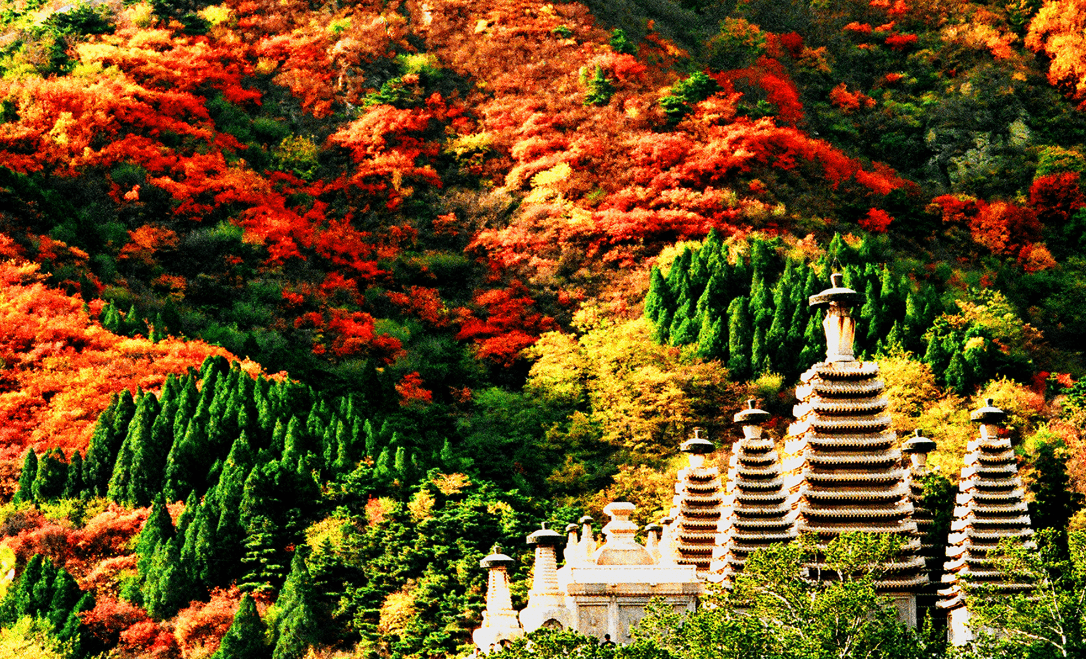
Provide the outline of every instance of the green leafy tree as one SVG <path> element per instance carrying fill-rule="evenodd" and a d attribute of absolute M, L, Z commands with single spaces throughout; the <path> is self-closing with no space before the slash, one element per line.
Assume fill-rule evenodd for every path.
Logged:
<path fill-rule="evenodd" d="M 964 581 L 964 590 L 972 618 L 970 623 L 977 636 L 971 647 L 976 657 L 1086 657 L 1086 532 L 1076 531 L 1070 533 L 1068 539 L 1069 552 L 1064 553 L 1061 540 L 1055 529 L 1048 528 L 1037 533 L 1035 547 L 1009 539 L 1003 540 L 998 550 L 990 553 L 995 568 L 1002 573 L 1004 582 L 1033 585 L 1031 589 L 1017 593 L 993 592 L 982 583 Z M 998 630 L 998 634 L 992 635 L 987 629 Z"/>

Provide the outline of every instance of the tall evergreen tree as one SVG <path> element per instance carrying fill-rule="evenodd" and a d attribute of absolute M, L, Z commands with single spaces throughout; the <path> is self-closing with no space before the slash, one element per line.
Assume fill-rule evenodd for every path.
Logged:
<path fill-rule="evenodd" d="M 87 449 L 85 464 L 85 479 L 87 486 L 97 495 L 104 495 L 109 481 L 121 446 L 127 434 L 127 429 L 135 411 L 135 405 L 131 393 L 126 389 L 114 396 L 109 407 L 99 417 Z"/>
<path fill-rule="evenodd" d="M 109 498 L 117 502 L 141 505 L 148 505 L 151 500 L 136 501 L 133 497 L 135 493 L 132 486 L 134 475 L 143 467 L 137 461 L 137 455 L 142 455 L 147 449 L 144 445 L 152 442 L 152 428 L 159 410 L 158 399 L 152 394 L 148 392 L 140 395 L 134 416 L 129 426 L 128 432 L 120 448 L 109 483 L 108 492 Z"/>
<path fill-rule="evenodd" d="M 296 551 L 291 564 L 291 571 L 274 606 L 273 621 L 275 644 L 273 659 L 301 659 L 308 648 L 319 640 L 319 628 L 313 606 L 312 579 L 306 564 L 307 547 L 303 545 Z"/>
<path fill-rule="evenodd" d="M 79 498 L 83 493 L 85 489 L 83 474 L 83 467 L 84 463 L 82 455 L 79 451 L 74 451 L 68 464 L 66 481 L 64 486 L 63 495 L 64 498 Z"/>
<path fill-rule="evenodd" d="M 669 340 L 670 344 L 674 346 L 682 346 L 691 344 L 697 340 L 700 327 L 700 320 L 696 317 L 686 317 L 680 318 L 679 314 L 677 313 L 673 322 Z"/>
<path fill-rule="evenodd" d="M 816 311 L 809 316 L 805 329 L 802 342 L 803 346 L 798 357 L 799 368 L 804 369 L 816 363 L 823 361 L 825 353 L 825 335 L 821 323 L 821 311 Z"/>
<path fill-rule="evenodd" d="M 138 555 L 137 568 L 141 580 L 146 580 L 150 574 L 152 561 L 162 543 L 170 540 L 176 535 L 174 526 L 165 504 L 164 498 L 160 495 L 154 502 L 150 512 L 138 537 L 135 553 Z"/>
<path fill-rule="evenodd" d="M 33 500 L 40 502 L 52 501 L 62 496 L 67 480 L 68 465 L 64 458 L 63 452 L 57 447 L 42 456 L 38 462 L 38 466 L 33 485 Z"/>
<path fill-rule="evenodd" d="M 761 327 L 756 327 L 752 341 L 751 356 L 751 371 L 753 376 L 757 376 L 770 371 L 772 366 L 770 361 L 768 349 L 766 343 L 766 330 Z"/>
<path fill-rule="evenodd" d="M 17 502 L 29 502 L 34 501 L 33 485 L 37 475 L 38 469 L 38 459 L 33 449 L 30 447 L 25 455 L 16 493 L 12 499 Z"/>
<path fill-rule="evenodd" d="M 152 560 L 150 570 L 142 592 L 145 608 L 151 617 L 161 620 L 172 617 L 193 599 L 202 595 L 193 582 L 188 566 L 181 560 L 182 552 L 182 538 L 176 537 L 159 544 Z"/>
<path fill-rule="evenodd" d="M 242 598 L 230 628 L 221 640 L 219 648 L 211 659 L 266 659 L 269 651 L 265 639 L 267 629 L 260 617 L 252 597 L 246 592 Z"/>
<path fill-rule="evenodd" d="M 728 367 L 731 377 L 736 380 L 742 380 L 748 378 L 751 372 L 751 354 L 753 335 L 751 327 L 751 321 L 747 306 L 747 299 L 742 296 L 732 301 L 728 309 L 729 326 L 728 351 Z"/>
<path fill-rule="evenodd" d="M 705 359 L 712 359 L 727 360 L 727 337 L 725 330 L 724 318 L 718 316 L 712 321 L 707 314 L 703 319 L 698 336 L 697 349 L 697 355 Z"/>

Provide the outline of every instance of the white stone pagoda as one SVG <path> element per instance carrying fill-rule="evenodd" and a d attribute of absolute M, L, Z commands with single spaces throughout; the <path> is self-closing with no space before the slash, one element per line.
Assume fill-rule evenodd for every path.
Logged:
<path fill-rule="evenodd" d="M 1031 588 L 1030 584 L 1009 582 L 989 556 L 1005 538 L 1032 546 L 1033 536 L 1023 484 L 1018 472 L 1016 459 L 1009 437 L 1000 435 L 1000 427 L 1007 416 L 988 399 L 987 405 L 973 412 L 970 419 L 980 424 L 980 435 L 969 442 L 959 481 L 959 489 L 946 552 L 945 572 L 941 581 L 948 587 L 938 592 L 942 597 L 937 606 L 949 611 L 948 638 L 953 645 L 963 645 L 974 637 L 962 582 L 966 574 L 972 582 L 985 585 L 988 596 L 1019 593 Z"/>

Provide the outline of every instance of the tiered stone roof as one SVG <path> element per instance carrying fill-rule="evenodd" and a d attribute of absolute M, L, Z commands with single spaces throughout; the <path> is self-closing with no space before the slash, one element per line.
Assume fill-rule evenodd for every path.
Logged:
<path fill-rule="evenodd" d="M 959 577 L 968 573 L 973 581 L 985 584 L 999 592 L 1011 593 L 1029 589 L 1029 584 L 1007 583 L 988 556 L 1004 538 L 1012 538 L 1031 544 L 1033 535 L 1023 484 L 1018 473 L 1016 460 L 1009 438 L 999 436 L 999 426 L 1005 418 L 1005 413 L 992 405 L 993 401 L 989 399 L 986 406 L 972 413 L 971 418 L 980 423 L 980 436 L 969 442 L 959 482 L 959 490 L 946 553 L 945 572 L 942 579 L 947 588 L 938 592 L 942 597 L 938 607 L 954 610 L 965 606 Z"/>
<path fill-rule="evenodd" d="M 786 504 L 787 494 L 783 488 L 780 464 L 773 440 L 763 436 L 762 424 L 771 416 L 766 412 L 755 408 L 753 399 L 748 401 L 748 408 L 736 414 L 733 420 L 743 428 L 744 436 L 734 445 L 729 468 L 724 506 L 726 512 L 720 523 L 717 546 L 715 546 L 710 578 L 729 581 L 744 568 L 748 555 L 773 543 L 792 541 L 796 536 L 790 506 Z"/>
<path fill-rule="evenodd" d="M 699 576 L 704 576 L 709 570 L 716 541 L 718 527 L 723 511 L 723 491 L 718 467 L 704 467 L 704 456 L 713 450 L 713 444 L 700 436 L 700 429 L 695 429 L 695 437 L 683 443 L 681 450 L 689 455 L 690 465 L 679 471 L 674 504 L 671 515 L 674 519 L 672 530 L 675 546 L 675 561 L 679 564 L 694 565 Z"/>
<path fill-rule="evenodd" d="M 812 367 L 801 376 L 794 413 L 797 421 L 790 426 L 785 448 L 785 483 L 790 507 L 794 510 L 797 533 L 812 533 L 822 547 L 840 534 L 854 532 L 899 534 L 906 545 L 902 555 L 889 569 L 878 585 L 883 592 L 914 592 L 928 582 L 917 528 L 901 461 L 901 452 L 893 447 L 895 439 L 877 363 L 856 361 L 851 351 L 855 324 L 848 311 L 861 297 L 856 292 L 841 286 L 840 274 L 833 275 L 834 287 L 810 298 L 811 306 L 826 308 L 827 360 Z M 811 567 L 826 569 L 819 560 Z"/>

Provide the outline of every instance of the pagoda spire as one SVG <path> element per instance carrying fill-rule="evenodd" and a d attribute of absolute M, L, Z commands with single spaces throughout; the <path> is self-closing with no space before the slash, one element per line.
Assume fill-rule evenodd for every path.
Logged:
<path fill-rule="evenodd" d="M 809 298 L 809 306 L 815 309 L 822 309 L 826 312 L 823 324 L 827 344 L 826 363 L 849 361 L 854 361 L 854 341 L 856 330 L 856 322 L 851 313 L 851 308 L 862 300 L 862 294 L 843 286 L 843 274 L 834 272 L 831 276 L 831 287 Z"/>
<path fill-rule="evenodd" d="M 1033 536 L 1023 484 L 1018 472 L 1016 459 L 1009 438 L 999 434 L 1007 414 L 993 405 L 994 400 L 988 399 L 986 405 L 971 414 L 971 419 L 979 424 L 979 436 L 969 442 L 959 481 L 959 490 L 946 551 L 945 572 L 941 580 L 948 587 L 938 592 L 942 597 L 937 606 L 949 611 L 949 640 L 957 646 L 968 642 L 973 635 L 969 627 L 970 614 L 962 590 L 962 577 L 968 574 L 971 581 L 984 584 L 990 593 L 1014 593 L 1030 589 L 1030 584 L 1008 583 L 989 556 L 1003 540 L 1008 538 L 1031 545 Z"/>
<path fill-rule="evenodd" d="M 791 541 L 796 537 L 791 509 L 786 503 L 787 494 L 783 489 L 780 464 L 773 440 L 764 436 L 763 424 L 771 417 L 769 413 L 755 407 L 756 400 L 747 400 L 747 408 L 734 415 L 734 422 L 742 428 L 743 436 L 735 445 L 730 462 L 724 506 L 728 513 L 720 520 L 717 545 L 714 550 L 709 579 L 731 581 L 743 568 L 750 553 L 773 543 Z"/>

